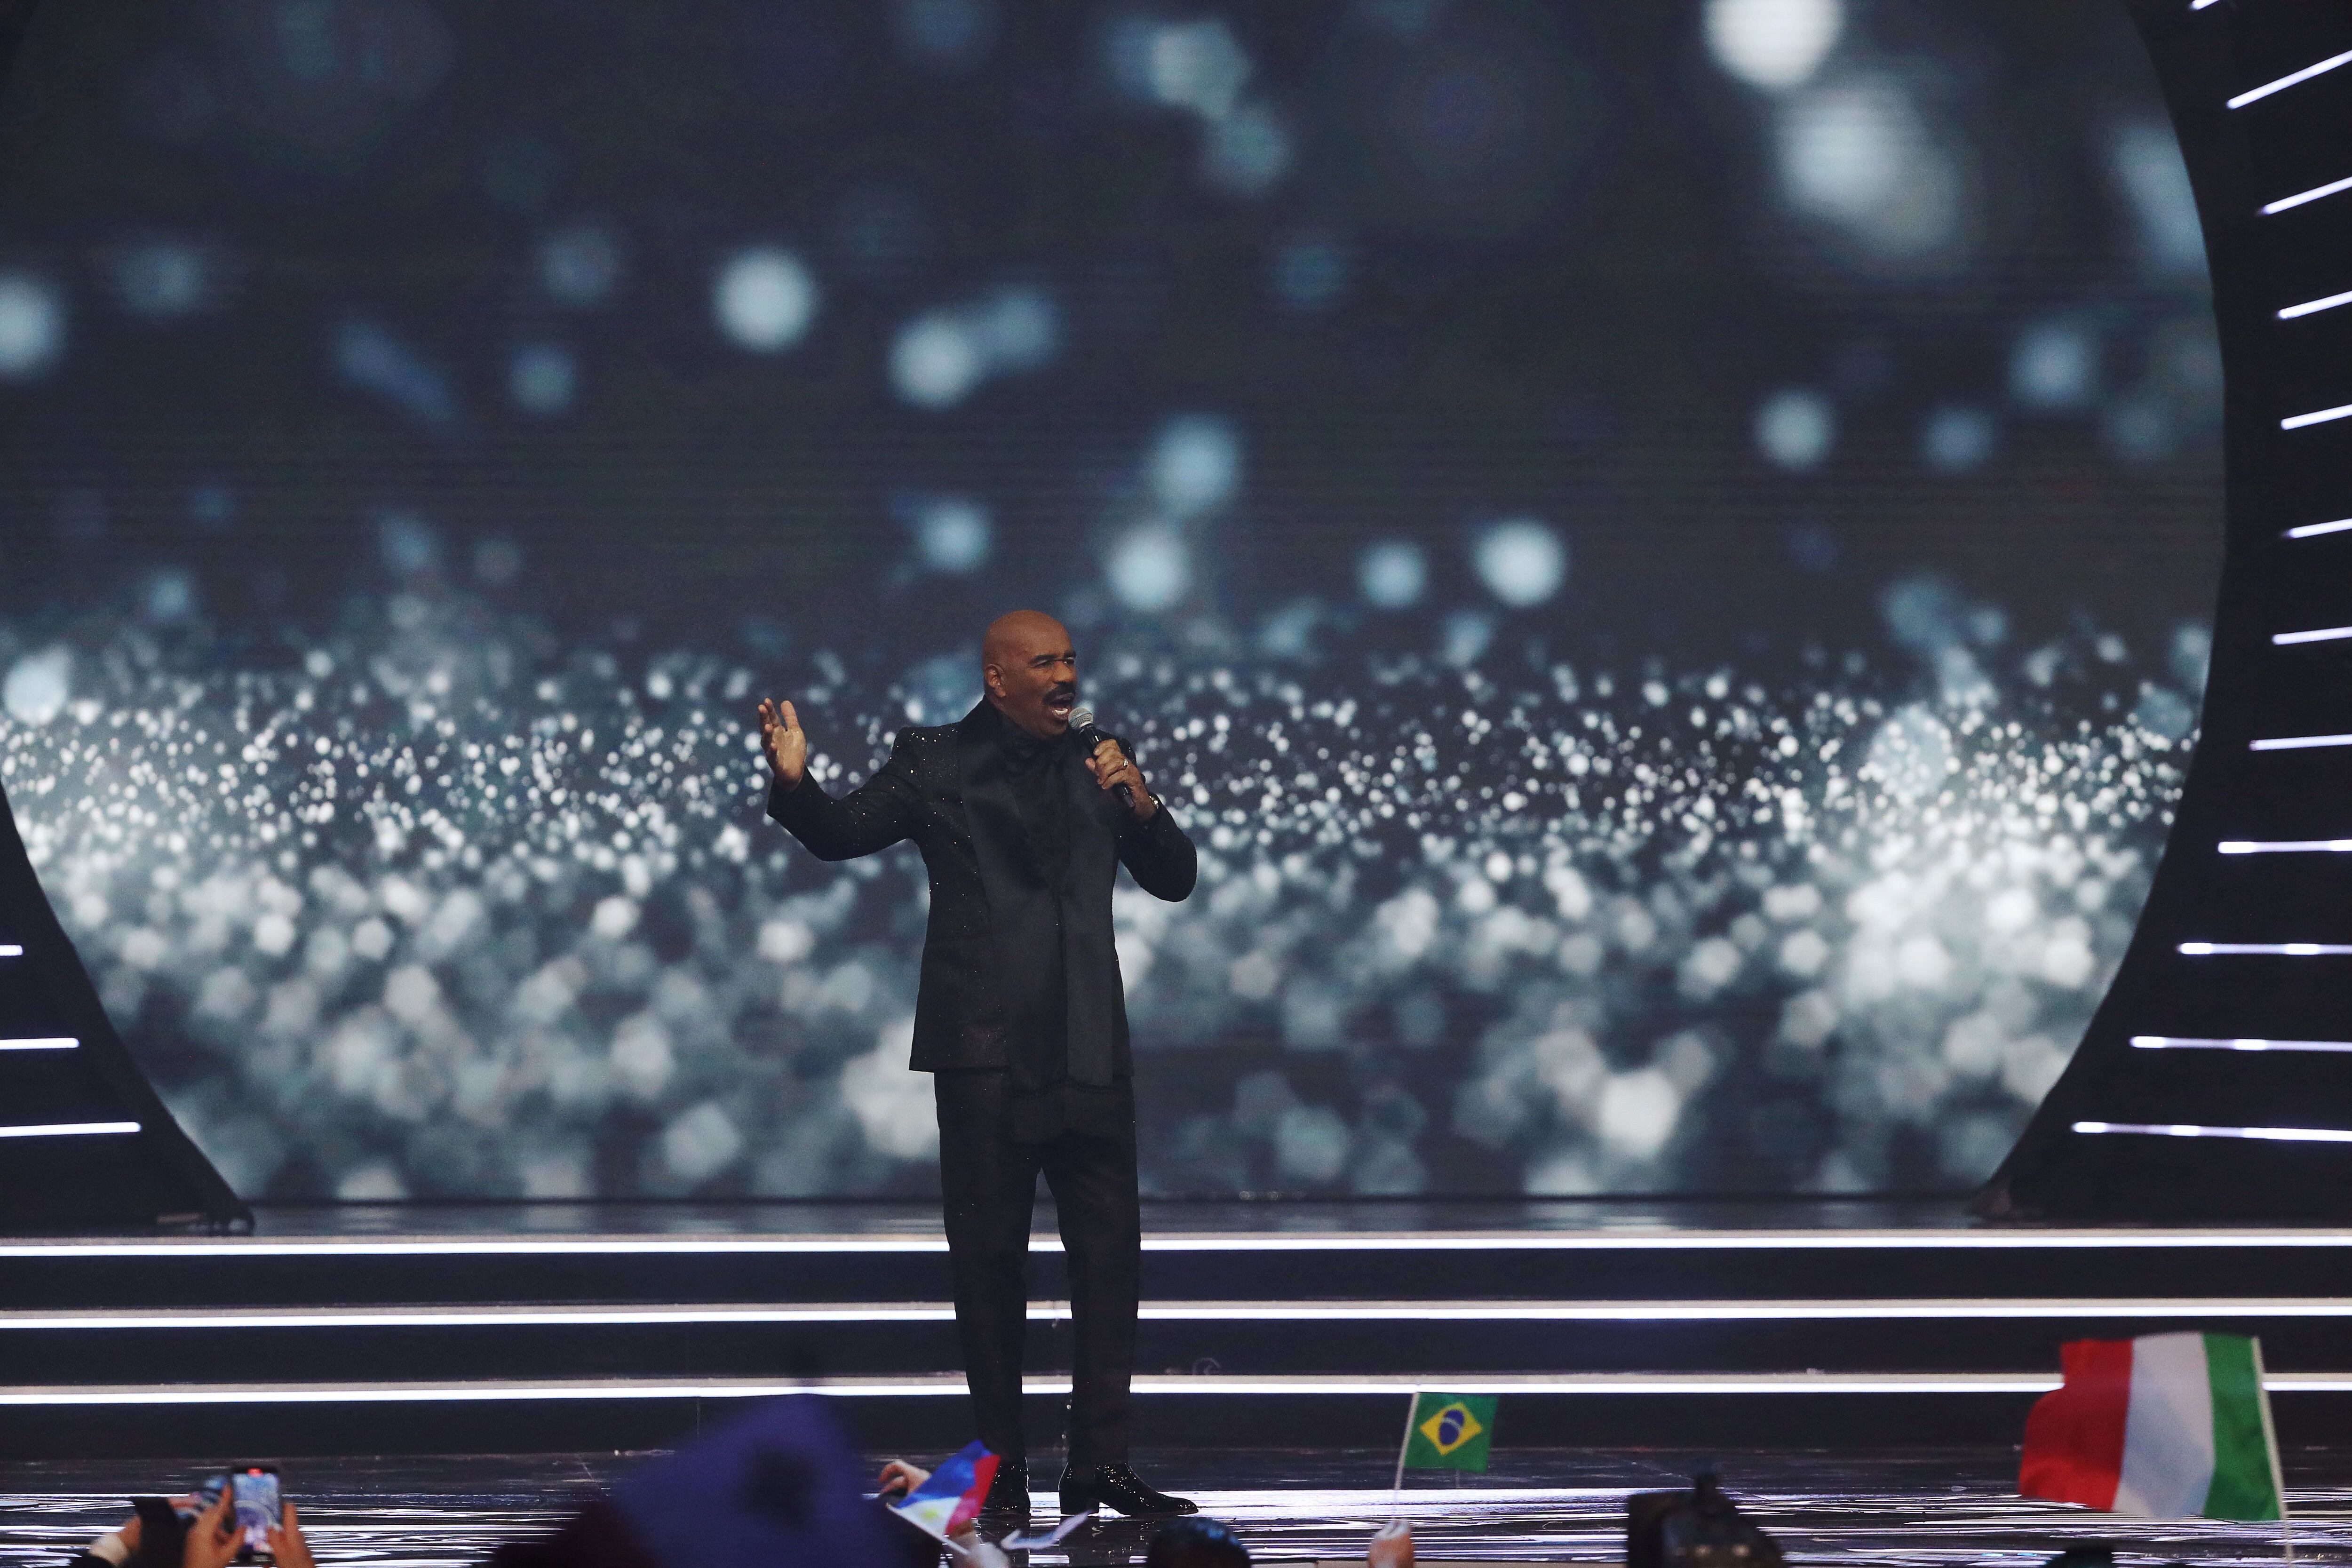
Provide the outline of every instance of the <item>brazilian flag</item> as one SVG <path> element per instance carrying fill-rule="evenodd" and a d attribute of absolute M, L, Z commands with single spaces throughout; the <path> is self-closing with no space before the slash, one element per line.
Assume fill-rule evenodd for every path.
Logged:
<path fill-rule="evenodd" d="M 1415 1397 L 1401 1467 L 1411 1468 L 1449 1468 L 1483 1473 L 1486 1470 L 1498 1397 L 1423 1393 Z"/>

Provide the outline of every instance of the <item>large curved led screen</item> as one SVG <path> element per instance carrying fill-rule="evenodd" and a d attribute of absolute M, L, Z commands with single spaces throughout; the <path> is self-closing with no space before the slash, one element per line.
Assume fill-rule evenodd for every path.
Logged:
<path fill-rule="evenodd" d="M 0 106 L 0 773 L 45 882 L 142 1061 L 200 1143 L 248 1198 L 916 1194 L 937 1182 L 929 1082 L 905 1068 L 926 891 L 912 849 L 824 867 L 764 820 L 754 703 L 792 698 L 836 791 L 873 769 L 898 728 L 963 713 L 988 618 L 1034 605 L 1073 628 L 1086 691 L 1202 846 L 1202 886 L 1184 905 L 1119 894 L 1148 1192 L 1442 1194 L 1960 1189 L 1988 1173 L 2064 1062 L 2128 936 L 2193 740 L 2219 542 L 2219 370 L 2195 208 L 2152 79 L 2121 7 L 1892 0 L 1013 5 L 1009 0 L 457 5 L 423 0 L 93 1 L 37 11 Z"/>

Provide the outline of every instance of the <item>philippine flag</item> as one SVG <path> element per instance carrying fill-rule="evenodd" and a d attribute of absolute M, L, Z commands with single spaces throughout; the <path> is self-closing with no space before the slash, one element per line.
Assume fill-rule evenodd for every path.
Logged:
<path fill-rule="evenodd" d="M 893 1510 L 935 1538 L 944 1540 L 960 1531 L 978 1515 L 1000 1463 L 998 1458 L 976 1441 L 941 1463 L 922 1486 L 890 1506 Z"/>

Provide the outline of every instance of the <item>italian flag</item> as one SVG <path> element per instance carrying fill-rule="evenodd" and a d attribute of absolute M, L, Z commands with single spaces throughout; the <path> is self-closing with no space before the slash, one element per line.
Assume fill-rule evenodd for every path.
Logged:
<path fill-rule="evenodd" d="M 2063 1346 L 2063 1386 L 2038 1400 L 2027 1419 L 2020 1482 L 2020 1494 L 2126 1514 L 2160 1518 L 2205 1517 L 2238 1521 L 2281 1521 L 2284 1498 L 2276 1442 L 2263 1385 L 2259 1344 L 2250 1337 L 2168 1332 L 2125 1341 L 2077 1341 Z"/>

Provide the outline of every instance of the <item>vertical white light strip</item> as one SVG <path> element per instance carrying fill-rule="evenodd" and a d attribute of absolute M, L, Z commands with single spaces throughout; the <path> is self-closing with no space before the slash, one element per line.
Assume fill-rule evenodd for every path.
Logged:
<path fill-rule="evenodd" d="M 2183 942 L 2178 945 L 2178 952 L 2185 956 L 2244 955 L 2292 956 L 2296 957 L 2352 955 L 2352 945 L 2302 942 L 2274 943 L 2221 943 L 2200 942 Z"/>
<path fill-rule="evenodd" d="M 2352 303 L 2352 290 L 2279 310 L 2277 319 L 2284 321 L 2294 320 Z"/>
<path fill-rule="evenodd" d="M 2227 107 L 2235 110 L 2325 73 L 2352 61 L 2352 51 L 2347 51 L 2303 68 L 2227 100 Z"/>
<path fill-rule="evenodd" d="M 2279 427 L 2284 431 L 2292 431 L 2352 417 L 2352 405 L 2346 405 L 2283 418 Z"/>
<path fill-rule="evenodd" d="M 0 1139 L 17 1138 L 80 1136 L 139 1133 L 142 1125 L 134 1121 L 51 1124 L 0 1125 Z"/>
<path fill-rule="evenodd" d="M 2291 539 L 2302 539 L 2320 536 L 2352 530 L 2352 518 L 2319 523 L 2303 525 L 2286 530 L 2284 537 Z M 2340 297 L 2344 300 L 2352 301 L 2352 293 Z"/>
<path fill-rule="evenodd" d="M 2352 188 L 2352 177 L 2347 177 L 2268 204 L 2260 210 L 2265 216 L 2273 216 L 2345 191 Z"/>
<path fill-rule="evenodd" d="M 2276 634 L 2271 638 L 2275 646 L 2293 646 L 2318 642 L 2352 638 L 2352 626 L 2338 626 Z"/>
<path fill-rule="evenodd" d="M 2263 752 L 2352 746 L 2352 733 L 2256 739 L 2250 743 L 2250 750 Z"/>
<path fill-rule="evenodd" d="M 0 1038 L 0 1051 L 67 1050 L 76 1048 L 79 1043 L 78 1037 L 29 1037 Z"/>

